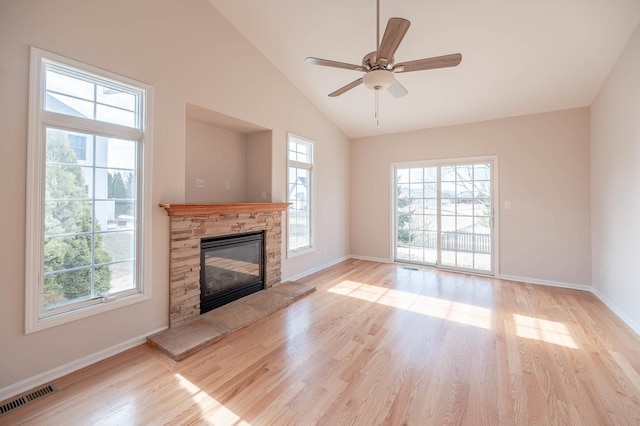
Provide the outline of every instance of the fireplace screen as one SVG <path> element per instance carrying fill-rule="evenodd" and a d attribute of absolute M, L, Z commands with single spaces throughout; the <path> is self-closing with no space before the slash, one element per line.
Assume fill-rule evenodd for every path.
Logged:
<path fill-rule="evenodd" d="M 201 314 L 264 288 L 263 281 L 264 268 L 263 249 L 263 232 L 203 239 L 201 243 Z"/>

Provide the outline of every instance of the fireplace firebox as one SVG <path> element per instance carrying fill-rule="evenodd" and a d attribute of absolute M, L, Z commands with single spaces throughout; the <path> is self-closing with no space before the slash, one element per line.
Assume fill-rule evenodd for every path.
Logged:
<path fill-rule="evenodd" d="M 263 289 L 264 285 L 264 231 L 244 234 L 232 235 L 201 239 L 200 313 L 202 314 L 223 305 Z"/>

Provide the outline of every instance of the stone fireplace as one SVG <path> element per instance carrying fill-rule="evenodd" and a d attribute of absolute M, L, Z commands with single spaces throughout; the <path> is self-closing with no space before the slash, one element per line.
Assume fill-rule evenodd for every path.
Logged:
<path fill-rule="evenodd" d="M 161 204 L 170 218 L 170 268 L 169 327 L 175 327 L 196 319 L 200 316 L 201 240 L 213 237 L 259 232 L 264 232 L 264 289 L 269 288 L 281 281 L 282 212 L 288 207 L 288 203 L 236 203 L 232 204 Z"/>

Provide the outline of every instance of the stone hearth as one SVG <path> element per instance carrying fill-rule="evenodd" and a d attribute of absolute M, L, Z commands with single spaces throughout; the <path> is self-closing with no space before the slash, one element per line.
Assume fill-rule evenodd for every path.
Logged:
<path fill-rule="evenodd" d="M 264 281 L 265 290 L 281 282 L 282 212 L 288 207 L 288 203 L 234 203 L 232 204 L 160 204 L 170 217 L 170 291 L 169 326 L 174 327 L 187 323 L 199 318 L 200 314 L 200 243 L 203 238 L 260 231 L 264 231 L 265 274 Z"/>

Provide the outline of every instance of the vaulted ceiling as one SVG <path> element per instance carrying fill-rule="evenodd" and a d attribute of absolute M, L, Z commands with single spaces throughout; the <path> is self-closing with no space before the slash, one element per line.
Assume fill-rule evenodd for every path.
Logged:
<path fill-rule="evenodd" d="M 379 125 L 374 118 L 375 102 L 374 91 L 361 85 L 338 97 L 330 98 L 328 94 L 361 76 L 362 72 L 311 65 L 305 62 L 307 55 L 359 65 L 364 55 L 376 49 L 376 0 L 287 0 L 267 1 L 245 0 L 209 0 L 231 23 L 350 138 L 427 128 L 590 105 L 640 19 L 640 0 L 381 0 L 381 33 L 390 17 L 401 17 L 411 21 L 411 26 L 394 56 L 398 62 L 455 53 L 462 53 L 462 62 L 458 67 L 396 74 L 396 78 L 408 89 L 409 95 L 396 99 L 384 90 L 379 93 Z"/>

